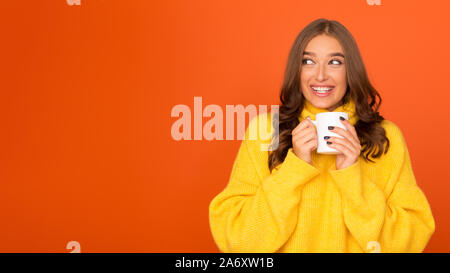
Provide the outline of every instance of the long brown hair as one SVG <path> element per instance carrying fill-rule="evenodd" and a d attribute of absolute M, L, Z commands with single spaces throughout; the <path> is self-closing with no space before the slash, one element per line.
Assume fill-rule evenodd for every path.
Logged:
<path fill-rule="evenodd" d="M 303 109 L 305 99 L 301 91 L 300 76 L 301 62 L 304 50 L 309 41 L 318 35 L 325 34 L 337 39 L 343 48 L 346 60 L 347 82 L 347 89 L 341 103 L 347 103 L 351 98 L 355 101 L 356 113 L 359 119 L 354 126 L 360 141 L 362 147 L 361 154 L 366 161 L 374 162 L 369 157 L 376 158 L 387 152 L 389 148 L 389 140 L 386 136 L 385 130 L 380 123 L 384 118 L 379 114 L 378 110 L 382 100 L 376 89 L 372 86 L 368 78 L 364 64 L 357 45 L 352 35 L 343 25 L 336 21 L 321 18 L 312 22 L 303 29 L 298 35 L 294 42 L 289 54 L 283 82 L 280 95 L 279 121 L 278 148 L 269 152 L 269 158 L 268 162 L 270 171 L 284 161 L 288 151 L 292 146 L 292 139 L 291 132 L 299 123 L 299 117 Z M 378 97 L 379 102 L 375 101 Z"/>

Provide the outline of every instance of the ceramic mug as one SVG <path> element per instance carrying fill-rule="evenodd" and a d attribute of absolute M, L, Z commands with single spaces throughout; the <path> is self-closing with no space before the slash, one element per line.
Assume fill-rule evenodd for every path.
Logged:
<path fill-rule="evenodd" d="M 324 139 L 325 136 L 332 136 L 341 138 L 345 138 L 344 137 L 332 132 L 328 129 L 328 125 L 329 126 L 339 127 L 345 130 L 347 130 L 345 126 L 341 122 L 340 117 L 344 117 L 347 121 L 349 118 L 348 113 L 344 112 L 325 112 L 316 114 L 316 120 L 311 120 L 315 126 L 318 138 L 318 142 L 317 153 L 324 154 L 340 154 L 341 152 L 337 150 L 332 148 L 325 142 L 329 141 Z"/>

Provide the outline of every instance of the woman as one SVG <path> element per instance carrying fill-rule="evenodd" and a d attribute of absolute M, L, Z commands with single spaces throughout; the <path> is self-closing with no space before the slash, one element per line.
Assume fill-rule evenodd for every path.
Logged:
<path fill-rule="evenodd" d="M 274 113 L 257 117 L 250 123 L 234 164 L 229 182 L 225 189 L 212 200 L 209 210 L 210 225 L 214 239 L 220 250 L 225 252 L 422 252 L 435 229 L 435 223 L 426 197 L 417 185 L 412 169 L 408 150 L 401 131 L 394 123 L 384 119 L 377 111 L 381 103 L 381 98 L 369 81 L 357 45 L 349 31 L 337 21 L 318 19 L 309 24 L 297 37 L 290 52 L 280 97 L 281 103 L 278 118 Z M 350 119 L 341 121 L 347 130 L 338 127 L 329 129 L 343 138 L 329 137 L 327 144 L 341 153 L 335 155 L 319 154 L 315 152 L 318 142 L 315 127 L 309 118 L 315 119 L 315 114 L 328 111 L 347 112 Z M 247 137 L 258 130 L 258 125 L 268 121 L 272 129 L 279 118 L 279 135 L 271 140 L 278 140 L 277 148 L 269 152 L 261 150 L 261 144 L 271 144 L 260 139 L 252 140 Z"/>

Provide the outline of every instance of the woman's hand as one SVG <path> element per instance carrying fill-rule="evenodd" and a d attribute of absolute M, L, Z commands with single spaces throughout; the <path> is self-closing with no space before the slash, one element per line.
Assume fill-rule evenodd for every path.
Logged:
<path fill-rule="evenodd" d="M 332 142 L 328 146 L 337 150 L 342 153 L 336 155 L 336 168 L 337 170 L 345 168 L 354 164 L 358 159 L 360 155 L 361 151 L 361 147 L 360 142 L 355 129 L 353 125 L 347 120 L 341 118 L 341 123 L 348 129 L 346 130 L 338 127 L 334 127 L 334 129 L 329 130 L 345 138 L 334 137 L 330 136 L 330 137 L 327 141 Z"/>
<path fill-rule="evenodd" d="M 292 139 L 293 151 L 296 156 L 302 159 L 312 165 L 311 154 L 312 151 L 317 148 L 318 144 L 318 139 L 315 126 L 312 122 L 309 117 L 300 122 L 292 132 Z"/>

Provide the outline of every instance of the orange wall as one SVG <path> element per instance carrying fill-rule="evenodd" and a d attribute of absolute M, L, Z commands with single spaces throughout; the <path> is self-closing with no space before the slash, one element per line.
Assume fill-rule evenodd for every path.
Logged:
<path fill-rule="evenodd" d="M 427 248 L 426 252 L 450 252 L 450 238 L 448 158 L 450 151 L 448 140 L 450 113 L 448 79 L 450 60 L 448 22 L 449 1 L 404 1 L 382 0 L 382 6 L 369 6 L 365 0 L 278 1 L 240 0 L 215 1 L 81 0 L 81 6 L 68 6 L 65 0 L 39 1 L 2 1 L 0 12 L 1 43 L 0 154 L 0 252 L 69 252 L 65 245 L 72 240 L 80 242 L 82 252 L 218 252 L 211 235 L 208 220 L 208 202 L 225 187 L 240 141 L 174 141 L 169 131 L 175 119 L 170 116 L 172 107 L 178 104 L 193 106 L 193 96 L 203 96 L 203 105 L 218 104 L 224 109 L 227 104 L 276 104 L 288 51 L 300 29 L 313 20 L 320 17 L 339 20 L 353 33 L 359 45 L 371 80 L 383 98 L 381 114 L 401 127 L 407 141 L 417 182 L 427 196 L 436 220 L 436 231 Z"/>

